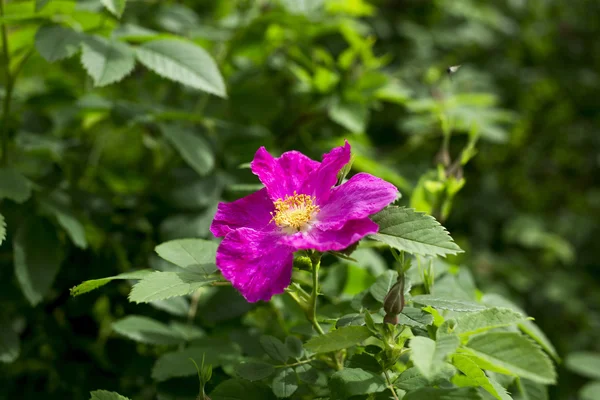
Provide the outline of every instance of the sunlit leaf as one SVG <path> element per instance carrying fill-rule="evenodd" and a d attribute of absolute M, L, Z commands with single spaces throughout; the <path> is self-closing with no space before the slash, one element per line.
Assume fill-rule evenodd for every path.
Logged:
<path fill-rule="evenodd" d="M 471 338 L 467 344 L 467 348 L 458 350 L 472 358 L 480 368 L 487 369 L 497 372 L 529 379 L 542 384 L 553 384 L 556 380 L 556 373 L 551 361 L 539 346 L 526 337 L 518 333 L 510 332 L 492 332 L 482 335 L 477 335 Z"/>
<path fill-rule="evenodd" d="M 200 288 L 214 283 L 222 279 L 221 277 L 206 274 L 202 271 L 196 271 L 190 267 L 188 271 L 180 272 L 166 272 L 156 271 L 145 277 L 139 282 L 133 286 L 132 290 L 129 295 L 129 301 L 139 303 L 145 303 L 157 300 L 167 299 L 172 297 L 188 295 Z"/>
<path fill-rule="evenodd" d="M 95 86 L 105 86 L 119 81 L 132 72 L 135 65 L 135 56 L 133 51 L 127 44 L 111 39 L 110 40 L 100 36 L 87 36 L 83 42 L 81 60 L 84 67 L 93 80 Z"/>
<path fill-rule="evenodd" d="M 70 295 L 75 296 L 89 292 L 98 288 L 105 285 L 113 280 L 128 280 L 143 279 L 149 275 L 154 271 L 149 269 L 127 272 L 114 276 L 86 281 L 70 289 Z"/>
<path fill-rule="evenodd" d="M 457 354 L 452 357 L 452 363 L 473 383 L 468 386 L 481 387 L 488 392 L 498 400 L 511 400 L 511 397 L 507 393 L 505 389 L 498 385 L 494 385 L 479 366 L 471 359 L 463 355 Z"/>
<path fill-rule="evenodd" d="M 217 242 L 198 239 L 177 239 L 159 244 L 155 249 L 156 253 L 162 258 L 180 267 L 185 268 L 193 266 L 202 266 L 207 269 L 206 264 L 214 264 L 218 245 Z M 208 269 L 204 270 L 207 274 L 216 271 L 216 267 L 214 270 Z"/>
<path fill-rule="evenodd" d="M 379 233 L 369 236 L 373 239 L 383 242 L 396 249 L 414 254 L 436 256 L 434 255 L 444 256 L 450 254 L 456 254 L 462 251 L 454 242 L 444 227 L 439 224 L 432 216 L 417 212 L 412 209 L 401 207 L 391 206 L 372 216 L 373 221 L 379 225 Z"/>
<path fill-rule="evenodd" d="M 108 10 L 117 17 L 120 18 L 122 15 L 126 5 L 126 0 L 101 0 L 102 3 L 106 8 Z"/>
<path fill-rule="evenodd" d="M 523 315 L 507 308 L 499 308 L 493 307 L 476 312 L 462 315 L 456 319 L 450 332 L 458 335 L 464 338 L 475 334 L 484 332 L 491 329 L 514 325 L 524 319 Z M 440 326 L 437 333 L 438 337 L 442 336 L 447 333 L 448 325 L 448 320 Z"/>
<path fill-rule="evenodd" d="M 474 311 L 478 311 L 486 308 L 484 305 L 466 300 L 447 298 L 443 298 L 432 295 L 418 295 L 411 298 L 414 303 L 432 307 L 437 309 L 457 311 L 461 312 Z"/>
<path fill-rule="evenodd" d="M 442 370 L 443 366 L 449 354 L 453 353 L 459 346 L 460 342 L 457 336 L 448 335 L 441 338 L 436 341 L 425 337 L 418 336 L 411 339 L 409 345 L 411 351 L 410 356 L 413 363 L 423 375 L 428 379 L 432 379 L 438 372 Z"/>
<path fill-rule="evenodd" d="M 224 81 L 214 60 L 203 48 L 191 42 L 183 40 L 162 39 L 144 43 L 137 50 L 137 59 L 147 67 L 163 77 L 206 92 L 222 97 L 226 97 L 226 90 Z"/>

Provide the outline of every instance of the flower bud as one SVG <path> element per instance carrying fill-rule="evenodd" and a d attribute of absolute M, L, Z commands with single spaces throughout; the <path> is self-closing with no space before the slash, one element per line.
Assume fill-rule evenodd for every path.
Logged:
<path fill-rule="evenodd" d="M 386 313 L 395 316 L 401 313 L 404 307 L 405 302 L 404 295 L 404 273 L 399 274 L 397 282 L 393 285 L 384 299 L 384 309 Z"/>
<path fill-rule="evenodd" d="M 312 262 L 310 258 L 305 256 L 300 256 L 293 259 L 293 266 L 298 269 L 302 270 L 306 270 L 310 271 L 312 268 Z"/>

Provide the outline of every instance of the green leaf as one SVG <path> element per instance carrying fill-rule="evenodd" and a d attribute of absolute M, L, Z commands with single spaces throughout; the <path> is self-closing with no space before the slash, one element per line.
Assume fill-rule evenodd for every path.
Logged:
<path fill-rule="evenodd" d="M 367 327 L 361 326 L 346 326 L 329 333 L 311 338 L 304 346 L 307 350 L 316 353 L 322 353 L 335 351 L 348 348 L 358 344 L 371 336 L 371 332 Z"/>
<path fill-rule="evenodd" d="M 282 0 L 282 4 L 287 11 L 292 14 L 299 14 L 308 15 L 314 12 L 323 6 L 325 0 Z"/>
<path fill-rule="evenodd" d="M 112 323 L 112 329 L 119 334 L 135 341 L 143 343 L 161 345 L 176 345 L 185 342 L 185 338 L 177 331 L 162 323 L 144 316 L 131 315 Z"/>
<path fill-rule="evenodd" d="M 241 379 L 231 379 L 220 383 L 210 394 L 210 400 L 269 400 L 274 399 L 273 393 L 271 391 L 267 386 L 260 384 L 251 382 Z"/>
<path fill-rule="evenodd" d="M 6 224 L 4 216 L 1 213 L 0 216 L 0 246 L 6 238 Z"/>
<path fill-rule="evenodd" d="M 97 391 L 90 392 L 91 397 L 90 400 L 130 400 L 130 399 L 115 392 L 112 392 L 104 390 L 95 390 Z"/>
<path fill-rule="evenodd" d="M 263 362 L 252 361 L 236 365 L 235 372 L 241 377 L 250 381 L 255 381 L 264 379 L 272 375 L 275 371 L 275 367 L 271 364 Z"/>
<path fill-rule="evenodd" d="M 182 297 L 175 297 L 167 299 L 159 300 L 148 303 L 155 308 L 166 312 L 172 315 L 183 317 L 187 317 L 189 312 L 190 306 L 189 302 L 186 298 Z"/>
<path fill-rule="evenodd" d="M 27 179 L 16 170 L 9 168 L 0 168 L 0 199 L 6 198 L 18 203 L 22 203 L 29 199 L 31 195 L 31 184 Z"/>
<path fill-rule="evenodd" d="M 454 322 L 454 326 L 450 333 L 458 335 L 463 338 L 492 329 L 513 325 L 524 319 L 523 315 L 510 309 L 494 307 L 482 310 L 478 312 L 466 314 L 457 318 Z M 439 328 L 437 334 L 439 337 L 447 333 L 449 326 L 450 320 L 446 320 Z"/>
<path fill-rule="evenodd" d="M 192 293 L 201 287 L 210 285 L 220 280 L 220 277 L 206 274 L 202 271 L 198 271 L 190 269 L 190 271 L 178 272 L 166 272 L 156 271 L 149 275 L 133 286 L 132 290 L 129 295 L 129 301 L 139 303 L 145 303 L 157 300 L 161 300 L 173 297 L 187 295 Z"/>
<path fill-rule="evenodd" d="M 401 373 L 394 383 L 395 386 L 405 391 L 413 391 L 428 385 L 428 379 L 424 377 L 421 373 L 417 367 L 411 367 Z"/>
<path fill-rule="evenodd" d="M 73 296 L 77 296 L 89 292 L 98 288 L 105 285 L 113 280 L 117 280 L 142 279 L 148 276 L 153 273 L 153 270 L 145 269 L 146 270 L 141 270 L 123 273 L 118 275 L 105 278 L 90 280 L 86 281 L 70 289 L 70 294 Z"/>
<path fill-rule="evenodd" d="M 12 325 L 7 319 L 0 317 L 0 362 L 7 363 L 11 363 L 17 359 L 20 353 L 20 340 L 18 334 L 13 330 Z"/>
<path fill-rule="evenodd" d="M 40 55 L 49 62 L 53 62 L 73 56 L 79 51 L 82 40 L 82 35 L 75 31 L 67 27 L 60 25 L 53 24 L 41 26 L 38 30 L 35 36 L 35 46 Z"/>
<path fill-rule="evenodd" d="M 385 379 L 379 374 L 355 368 L 346 368 L 336 372 L 330 377 L 329 386 L 331 392 L 332 400 L 338 400 L 346 399 L 352 396 L 380 392 L 386 389 Z"/>
<path fill-rule="evenodd" d="M 317 369 L 312 366 L 308 364 L 303 364 L 296 367 L 296 373 L 298 374 L 298 378 L 303 382 L 308 383 L 313 385 L 317 383 L 319 379 L 319 373 Z"/>
<path fill-rule="evenodd" d="M 472 337 L 467 344 L 467 348 L 458 350 L 466 353 L 477 363 L 480 368 L 529 379 L 542 384 L 553 384 L 556 380 L 556 373 L 550 360 L 537 344 L 518 333 L 512 332 L 490 332 L 485 334 Z"/>
<path fill-rule="evenodd" d="M 285 368 L 280 370 L 274 378 L 272 384 L 272 389 L 274 394 L 279 398 L 283 398 L 290 397 L 298 388 L 298 384 L 296 374 L 292 368 Z"/>
<path fill-rule="evenodd" d="M 583 376 L 594 379 L 600 379 L 600 353 L 586 352 L 575 352 L 568 355 L 565 361 L 565 366 L 572 371 Z"/>
<path fill-rule="evenodd" d="M 200 328 L 195 325 L 191 325 L 186 323 L 182 323 L 173 321 L 169 323 L 169 328 L 180 335 L 185 341 L 191 341 L 202 338 L 206 336 L 204 331 Z"/>
<path fill-rule="evenodd" d="M 219 340 L 211 338 L 203 338 L 194 341 L 194 345 L 186 349 L 167 353 L 160 356 L 153 367 L 152 374 L 152 378 L 158 381 L 163 381 L 172 378 L 197 375 L 197 371 L 194 364 L 190 360 L 191 357 L 199 366 L 204 356 L 205 365 L 209 364 L 216 368 L 224 364 L 236 364 L 238 359 L 241 357 L 239 347 L 226 340 Z"/>
<path fill-rule="evenodd" d="M 530 320 L 526 319 L 517 324 L 519 328 L 542 346 L 543 349 L 547 352 L 557 361 L 561 360 L 556 350 L 550 341 L 540 328 Z M 493 294 L 487 294 L 482 297 L 482 302 L 488 305 L 503 307 L 512 309 L 524 315 L 527 315 L 522 309 L 510 301 L 499 295 Z"/>
<path fill-rule="evenodd" d="M 290 356 L 291 356 L 286 346 L 278 339 L 272 336 L 268 335 L 264 335 L 260 337 L 260 343 L 264 351 L 273 359 L 282 363 L 285 363 Z"/>
<path fill-rule="evenodd" d="M 36 13 L 40 11 L 45 5 L 50 1 L 52 0 L 35 0 L 35 11 Z"/>
<path fill-rule="evenodd" d="M 365 325 L 365 317 L 362 315 L 358 313 L 351 313 L 353 314 L 348 314 L 341 317 L 337 320 L 336 324 L 336 328 L 338 328 L 346 326 L 356 326 Z"/>
<path fill-rule="evenodd" d="M 369 290 L 372 296 L 379 302 L 383 303 L 384 299 L 393 285 L 397 282 L 398 276 L 397 271 L 391 270 L 387 270 L 377 278 L 376 282 L 371 286 Z"/>
<path fill-rule="evenodd" d="M 173 125 L 162 127 L 163 134 L 175 148 L 188 165 L 194 169 L 199 175 L 203 176 L 209 173 L 214 168 L 214 156 L 208 142 L 201 136 L 192 131 L 183 129 Z"/>
<path fill-rule="evenodd" d="M 478 392 L 476 388 L 452 388 L 446 389 L 422 388 L 408 393 L 404 396 L 403 400 L 482 400 L 481 396 Z"/>
<path fill-rule="evenodd" d="M 407 325 L 413 327 L 417 327 L 424 328 L 428 325 L 433 324 L 434 318 L 432 314 L 425 312 L 419 308 L 409 307 L 404 307 L 402 311 L 398 316 L 398 325 Z"/>
<path fill-rule="evenodd" d="M 372 220 L 379 225 L 379 233 L 369 236 L 373 239 L 383 242 L 396 249 L 414 254 L 429 256 L 444 256 L 450 254 L 455 254 L 463 252 L 454 242 L 444 227 L 431 216 L 421 213 L 409 208 L 393 206 L 391 206 L 372 216 Z"/>
<path fill-rule="evenodd" d="M 121 17 L 124 11 L 126 4 L 126 0 L 101 0 L 102 4 L 104 5 L 106 9 L 114 15 L 119 18 Z"/>
<path fill-rule="evenodd" d="M 517 385 L 521 394 L 521 400 L 549 400 L 547 386 L 532 381 L 527 379 L 519 379 Z M 597 400 L 599 397 L 598 396 L 588 399 L 581 397 L 580 400 Z"/>
<path fill-rule="evenodd" d="M 185 268 L 193 266 L 198 266 L 212 263 L 215 264 L 216 253 L 218 246 L 217 242 L 199 239 L 179 239 L 170 241 L 164 242 L 155 247 L 156 253 L 162 258 L 180 267 Z M 213 271 L 207 271 L 208 274 L 216 271 L 216 267 Z"/>
<path fill-rule="evenodd" d="M 83 42 L 81 61 L 84 67 L 93 80 L 95 86 L 105 86 L 121 80 L 130 73 L 131 73 L 135 65 L 135 56 L 133 51 L 127 44 L 118 41 L 114 39 L 108 40 L 100 36 L 87 36 Z"/>
<path fill-rule="evenodd" d="M 411 300 L 415 303 L 427 306 L 430 306 L 437 309 L 465 312 L 472 311 L 478 311 L 486 308 L 484 305 L 466 300 L 437 297 L 433 295 L 419 295 L 411 297 Z"/>
<path fill-rule="evenodd" d="M 169 39 L 162 39 L 144 43 L 137 50 L 137 59 L 147 67 L 163 77 L 206 92 L 225 98 L 226 90 L 224 81 L 213 58 L 204 49 L 189 41 Z"/>
<path fill-rule="evenodd" d="M 291 356 L 292 357 L 297 359 L 301 358 L 304 352 L 303 344 L 301 340 L 294 336 L 288 336 L 285 340 L 285 345 L 289 352 Z"/>
<path fill-rule="evenodd" d="M 30 304 L 34 306 L 40 302 L 49 291 L 59 270 L 63 257 L 61 243 L 52 224 L 42 219 L 30 219 L 18 228 L 13 245 L 15 274 L 23 292 Z"/>
<path fill-rule="evenodd" d="M 66 207 L 62 207 L 61 205 L 57 204 L 50 200 L 41 201 L 43 208 L 56 217 L 59 224 L 64 228 L 72 242 L 79 248 L 86 249 L 88 245 L 85 233 L 85 230 L 83 226 L 76 217 L 71 214 Z"/>
<path fill-rule="evenodd" d="M 329 108 L 328 112 L 330 119 L 353 133 L 365 133 L 366 128 L 369 117 L 369 110 L 366 104 L 354 103 L 346 103 L 337 101 Z"/>
<path fill-rule="evenodd" d="M 434 357 L 436 346 L 435 341 L 425 337 L 415 337 L 410 340 L 409 346 L 411 350 L 410 358 L 414 366 L 429 380 L 433 375 Z"/>
<path fill-rule="evenodd" d="M 488 392 L 498 400 L 511 400 L 511 397 L 507 394 L 506 390 L 499 385 L 493 385 L 489 378 L 485 374 L 479 366 L 470 358 L 464 355 L 456 354 L 452 358 L 452 364 L 465 375 L 472 383 L 472 384 L 468 386 L 481 387 Z"/>
<path fill-rule="evenodd" d="M 447 335 L 435 341 L 425 337 L 418 336 L 411 339 L 409 345 L 411 352 L 410 357 L 412 362 L 427 379 L 431 380 L 442 369 L 447 357 L 456 350 L 460 343 L 457 336 Z"/>
<path fill-rule="evenodd" d="M 579 394 L 579 400 L 596 400 L 600 399 L 600 381 L 596 381 L 594 382 L 590 382 L 585 385 L 580 389 Z"/>

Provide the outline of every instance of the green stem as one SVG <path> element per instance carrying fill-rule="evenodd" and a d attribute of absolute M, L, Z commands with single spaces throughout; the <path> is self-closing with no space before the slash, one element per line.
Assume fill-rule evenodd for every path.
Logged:
<path fill-rule="evenodd" d="M 312 283 L 313 285 L 310 299 L 310 303 L 308 311 L 308 318 L 317 332 L 323 336 L 324 332 L 317 320 L 316 315 L 317 301 L 319 285 L 319 281 L 318 274 L 320 266 L 320 262 L 321 254 L 316 254 L 311 257 L 312 263 Z"/>
<path fill-rule="evenodd" d="M 391 380 L 387 371 L 384 371 L 384 373 L 389 390 L 391 391 L 395 400 L 399 400 L 396 393 L 394 388 L 391 382 Z"/>
<path fill-rule="evenodd" d="M 0 132 L 2 152 L 2 165 L 7 165 L 8 136 L 9 132 L 8 127 L 8 121 L 13 89 L 13 79 L 10 72 L 10 57 L 8 45 L 8 36 L 6 26 L 6 24 L 2 24 L 0 34 L 2 38 L 3 54 L 3 62 L 5 70 L 5 93 L 0 126 Z M 4 18 L 4 4 L 5 0 L 0 0 L 0 18 Z"/>

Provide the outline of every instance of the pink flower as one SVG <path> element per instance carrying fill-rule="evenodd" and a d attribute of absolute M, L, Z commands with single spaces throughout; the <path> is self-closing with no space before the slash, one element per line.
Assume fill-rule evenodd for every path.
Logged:
<path fill-rule="evenodd" d="M 335 186 L 338 172 L 350 159 L 350 146 L 347 141 L 344 146 L 336 148 L 324 155 L 322 162 L 317 162 L 296 151 L 289 151 L 274 159 L 262 146 L 256 153 L 251 165 L 252 171 L 266 187 L 232 203 L 220 203 L 210 229 L 216 237 L 224 237 L 217 251 L 216 263 L 223 275 L 249 302 L 268 301 L 273 295 L 282 293 L 290 283 L 292 273 L 293 253 L 298 250 L 314 249 L 321 252 L 343 250 L 367 235 L 378 232 L 378 226 L 367 217 L 378 212 L 396 199 L 397 188 L 389 183 L 366 173 L 356 174 L 341 186 Z"/>

